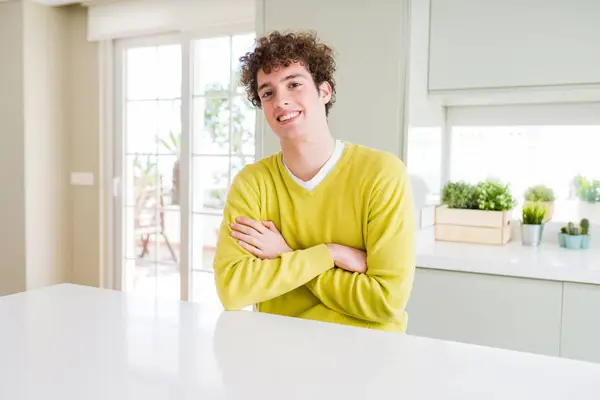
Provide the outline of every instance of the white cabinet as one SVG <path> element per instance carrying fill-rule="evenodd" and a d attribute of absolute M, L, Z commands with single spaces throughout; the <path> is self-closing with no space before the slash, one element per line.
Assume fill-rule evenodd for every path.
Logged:
<path fill-rule="evenodd" d="M 600 0 L 431 0 L 428 86 L 430 91 L 457 91 L 553 87 L 558 88 L 587 86 L 600 84 L 600 8 Z"/>
<path fill-rule="evenodd" d="M 561 350 L 562 357 L 591 361 L 600 362 L 600 286 L 583 284 L 565 283 L 564 287 Z"/>
<path fill-rule="evenodd" d="M 415 335 L 549 355 L 559 356 L 561 320 L 562 283 L 546 281 L 418 268 L 410 301 L 407 309 L 409 316 L 408 329 L 407 333 Z M 599 293 L 596 304 L 600 304 Z"/>

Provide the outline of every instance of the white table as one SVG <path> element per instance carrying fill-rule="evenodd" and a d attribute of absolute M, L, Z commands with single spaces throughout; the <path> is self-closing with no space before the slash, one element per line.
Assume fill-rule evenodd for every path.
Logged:
<path fill-rule="evenodd" d="M 249 312 L 222 313 L 204 310 L 195 304 L 157 301 L 116 292 L 69 285 L 58 286 L 0 298 L 0 400 L 48 400 L 261 399 L 462 399 L 578 399 L 600 399 L 600 365 L 335 325 Z"/>

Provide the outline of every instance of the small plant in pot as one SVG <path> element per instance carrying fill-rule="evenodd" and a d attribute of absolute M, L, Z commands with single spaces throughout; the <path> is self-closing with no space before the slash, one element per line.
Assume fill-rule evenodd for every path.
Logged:
<path fill-rule="evenodd" d="M 559 233 L 559 243 L 561 247 L 565 247 L 569 249 L 588 249 L 590 242 L 590 238 L 589 231 L 590 227 L 589 220 L 585 218 L 581 220 L 579 227 L 572 222 L 569 223 L 561 228 L 561 233 Z"/>
<path fill-rule="evenodd" d="M 575 226 L 574 222 L 569 222 L 567 226 L 567 230 L 568 234 L 565 238 L 566 248 L 571 249 L 581 249 L 581 239 L 580 228 Z"/>
<path fill-rule="evenodd" d="M 511 193 L 509 186 L 500 181 L 490 180 L 479 182 L 475 188 L 475 200 L 479 209 L 481 210 L 496 211 L 507 211 L 512 210 L 516 203 L 516 200 Z"/>
<path fill-rule="evenodd" d="M 547 211 L 539 202 L 534 202 L 523 207 L 522 214 L 521 234 L 522 240 L 522 244 L 528 246 L 539 246 L 542 240 L 544 224 Z"/>
<path fill-rule="evenodd" d="M 585 177 L 578 175 L 574 180 L 575 188 L 578 197 L 581 201 L 593 204 L 600 202 L 600 181 L 596 180 L 591 180 Z"/>
<path fill-rule="evenodd" d="M 581 231 L 581 249 L 585 249 L 589 248 L 590 241 L 589 228 L 590 227 L 589 220 L 584 218 L 585 219 L 582 219 L 580 223 Z"/>
<path fill-rule="evenodd" d="M 566 226 L 562 226 L 560 232 L 558 235 L 559 237 L 559 246 L 564 248 L 565 246 L 566 248 L 566 237 L 568 234 L 568 229 Z"/>
<path fill-rule="evenodd" d="M 546 210 L 546 220 L 548 221 L 552 219 L 554 211 L 554 207 L 555 195 L 553 189 L 543 185 L 536 185 L 528 188 L 524 194 L 525 202 L 524 207 L 536 202 L 540 203 Z"/>
<path fill-rule="evenodd" d="M 442 191 L 442 203 L 451 209 L 477 209 L 478 207 L 475 197 L 475 185 L 460 181 L 456 182 L 451 181 L 445 185 Z"/>
<path fill-rule="evenodd" d="M 441 205 L 435 209 L 435 240 L 486 244 L 494 244 L 503 245 L 509 242 L 511 238 L 511 227 L 509 226 L 516 200 L 511 193 L 509 186 L 497 180 L 486 180 L 473 184 L 461 181 L 451 181 L 445 184 L 442 190 Z"/>

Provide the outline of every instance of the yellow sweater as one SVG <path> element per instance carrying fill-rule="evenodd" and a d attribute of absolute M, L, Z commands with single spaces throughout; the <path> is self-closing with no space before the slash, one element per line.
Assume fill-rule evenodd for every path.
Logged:
<path fill-rule="evenodd" d="M 415 266 L 415 234 L 413 202 L 408 175 L 403 163 L 393 155 L 348 142 L 341 157 L 334 168 L 316 188 L 308 190 L 297 184 L 285 169 L 280 152 L 246 167 L 236 177 L 229 191 L 214 261 L 215 281 L 222 304 L 229 311 L 256 304 L 258 311 L 289 316 L 405 333 L 407 322 L 406 306 L 412 288 Z M 230 234 L 230 223 L 241 216 L 260 221 L 273 221 L 293 251 L 272 260 L 262 260 L 244 251 Z M 367 273 L 350 273 L 334 265 L 327 243 L 335 243 L 360 249 L 367 252 Z"/>

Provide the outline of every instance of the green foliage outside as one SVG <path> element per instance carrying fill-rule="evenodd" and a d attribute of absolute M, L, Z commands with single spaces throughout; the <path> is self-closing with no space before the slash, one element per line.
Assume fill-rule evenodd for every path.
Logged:
<path fill-rule="evenodd" d="M 231 153 L 234 157 L 230 166 L 231 174 L 238 172 L 252 160 L 253 156 L 243 156 L 244 146 L 254 148 L 254 126 L 247 126 L 246 118 L 253 113 L 254 106 L 249 103 L 244 92 L 239 89 L 240 71 L 236 70 L 233 77 L 232 90 L 240 95 L 233 97 L 234 101 L 229 102 L 229 90 L 218 84 L 214 84 L 205 89 L 204 126 L 204 133 L 209 135 L 206 139 L 222 148 L 231 147 Z M 134 163 L 136 182 L 136 192 L 154 184 L 157 163 L 156 157 L 146 156 L 136 156 Z M 169 153 L 178 157 L 173 168 L 178 170 L 181 145 L 181 133 L 171 131 L 167 137 L 158 139 L 161 147 L 161 153 Z M 203 200 L 204 207 L 209 209 L 220 210 L 224 207 L 226 200 L 227 187 L 211 189 L 208 193 L 208 197 Z M 211 184 L 216 184 L 220 182 L 228 182 L 230 171 L 214 171 Z M 177 200 L 179 187 L 175 187 L 172 193 L 172 198 Z M 229 108 L 231 108 L 231 144 L 229 133 L 229 125 L 230 121 Z M 203 127 L 195 127 L 196 132 L 201 132 Z M 170 179 L 173 177 L 162 177 L 162 179 Z M 202 154 L 202 149 L 195 148 Z M 201 140 L 197 136 L 194 140 Z M 174 187 L 179 185 L 174 182 Z"/>

